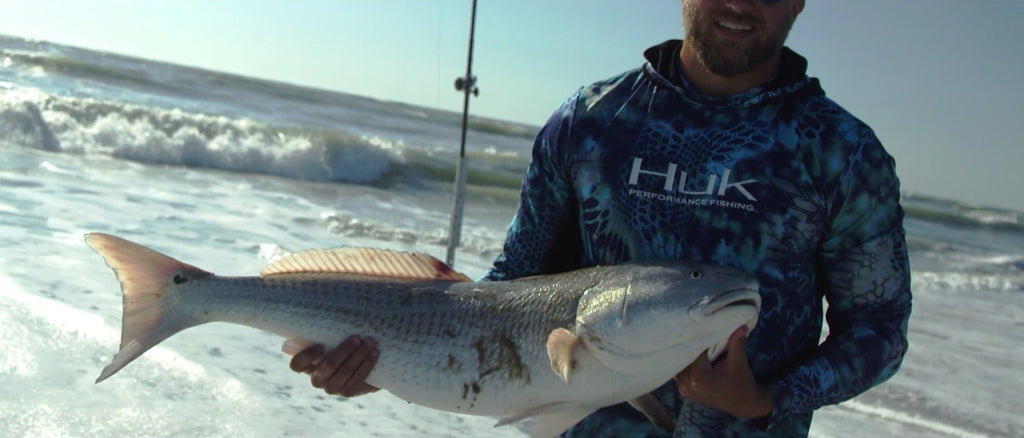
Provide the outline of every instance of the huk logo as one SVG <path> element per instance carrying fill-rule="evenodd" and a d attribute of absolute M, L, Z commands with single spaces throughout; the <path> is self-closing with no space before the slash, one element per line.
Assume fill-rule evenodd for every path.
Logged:
<path fill-rule="evenodd" d="M 744 186 L 759 183 L 753 179 L 738 181 L 732 181 L 733 175 L 731 169 L 724 169 L 720 175 L 712 174 L 707 177 L 706 185 L 693 181 L 688 181 L 688 172 L 678 170 L 679 166 L 675 163 L 669 162 L 666 168 L 656 170 L 649 168 L 645 169 L 643 159 L 635 156 L 629 178 L 630 194 L 645 197 L 684 204 L 719 206 L 744 209 L 750 211 L 754 211 L 754 205 L 744 202 L 730 202 L 715 198 L 733 197 L 740 195 L 747 201 L 756 203 L 757 199 Z M 645 175 L 645 181 L 654 180 L 661 183 L 662 193 L 655 193 L 638 189 L 642 175 Z M 675 194 L 702 196 L 696 199 Z"/>

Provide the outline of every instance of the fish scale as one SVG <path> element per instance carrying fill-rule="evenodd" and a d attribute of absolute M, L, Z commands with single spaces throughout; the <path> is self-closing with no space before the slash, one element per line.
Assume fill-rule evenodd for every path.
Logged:
<path fill-rule="evenodd" d="M 566 273 L 497 282 L 472 282 L 430 256 L 371 249 L 316 250 L 294 254 L 268 266 L 261 277 L 220 277 L 134 243 L 106 234 L 89 234 L 86 242 L 102 255 L 121 282 L 124 304 L 121 349 L 97 380 L 102 381 L 169 336 L 194 326 L 217 321 L 246 325 L 300 341 L 300 345 L 322 344 L 331 349 L 352 334 L 376 339 L 381 356 L 366 381 L 409 402 L 434 409 L 500 418 L 498 425 L 514 423 L 534 437 L 555 436 L 597 408 L 620 402 L 640 400 L 707 350 L 721 352 L 730 334 L 740 326 L 754 326 L 761 301 L 753 277 L 732 269 L 680 263 L 637 263 L 589 268 Z M 634 404 L 660 426 L 672 421 L 661 406 L 647 402 Z"/>
<path fill-rule="evenodd" d="M 557 293 L 541 288 L 520 290 L 476 292 L 474 283 L 385 281 L 350 275 L 325 274 L 321 275 L 298 275 L 290 279 L 226 278 L 216 276 L 194 280 L 180 290 L 175 307 L 186 318 L 199 324 L 218 321 L 252 326 L 289 338 L 299 338 L 331 348 L 351 334 L 375 338 L 384 356 L 368 379 L 368 383 L 381 388 L 403 387 L 395 383 L 417 382 L 417 387 L 430 386 L 427 391 L 405 392 L 400 389 L 391 391 L 409 402 L 443 410 L 455 402 L 457 411 L 468 414 L 507 415 L 515 413 L 504 407 L 504 391 L 514 386 L 519 390 L 535 378 L 547 380 L 546 384 L 562 384 L 551 371 L 544 347 L 548 333 L 555 328 L 573 326 L 581 288 L 563 287 L 571 293 Z M 541 312 L 535 310 L 546 307 L 553 310 Z"/>

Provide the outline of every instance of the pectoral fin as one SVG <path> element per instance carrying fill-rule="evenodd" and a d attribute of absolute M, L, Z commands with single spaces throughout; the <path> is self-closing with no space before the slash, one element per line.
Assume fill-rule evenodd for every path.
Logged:
<path fill-rule="evenodd" d="M 629 400 L 629 404 L 642 413 L 656 426 L 666 431 L 671 432 L 675 429 L 674 420 L 667 410 L 650 392 L 634 399 Z"/>
<path fill-rule="evenodd" d="M 557 328 L 550 333 L 546 346 L 552 370 L 567 384 L 569 383 L 569 377 L 573 363 L 573 351 L 578 342 L 577 336 L 568 330 L 563 328 Z"/>
<path fill-rule="evenodd" d="M 594 411 L 592 408 L 561 402 L 558 402 L 532 409 L 514 416 L 501 419 L 495 426 L 496 427 L 512 424 L 532 438 L 553 438 L 575 424 Z"/>

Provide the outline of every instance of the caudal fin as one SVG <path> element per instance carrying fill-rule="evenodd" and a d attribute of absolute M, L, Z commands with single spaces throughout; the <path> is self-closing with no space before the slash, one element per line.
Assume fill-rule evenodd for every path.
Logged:
<path fill-rule="evenodd" d="M 95 383 L 101 382 L 154 346 L 175 333 L 191 326 L 193 322 L 175 320 L 167 308 L 166 294 L 171 286 L 185 278 L 205 277 L 211 274 L 140 245 L 114 236 L 100 233 L 90 233 L 85 236 L 86 243 L 104 258 L 108 266 L 112 268 L 121 285 L 123 297 L 123 310 L 120 349 L 109 365 L 104 368 Z"/>

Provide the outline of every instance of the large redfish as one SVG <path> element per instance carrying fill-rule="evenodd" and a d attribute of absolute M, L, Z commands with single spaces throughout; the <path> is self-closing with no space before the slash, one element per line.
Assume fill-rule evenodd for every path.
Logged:
<path fill-rule="evenodd" d="M 440 410 L 499 418 L 498 425 L 515 423 L 535 438 L 555 436 L 602 406 L 630 401 L 666 428 L 672 419 L 646 394 L 666 382 L 702 354 L 718 356 L 737 327 L 755 325 L 760 305 L 757 282 L 751 276 L 732 269 L 679 262 L 630 263 L 499 282 L 474 282 L 428 255 L 362 248 L 306 251 L 290 255 L 267 266 L 258 277 L 220 277 L 118 237 L 98 233 L 86 235 L 87 244 L 102 255 L 121 283 L 124 305 L 120 350 L 96 381 L 102 381 L 163 340 L 180 331 L 206 322 L 223 321 L 259 328 L 305 344 L 318 343 L 330 348 L 351 334 L 376 338 L 381 357 L 366 381 L 409 402 Z"/>

